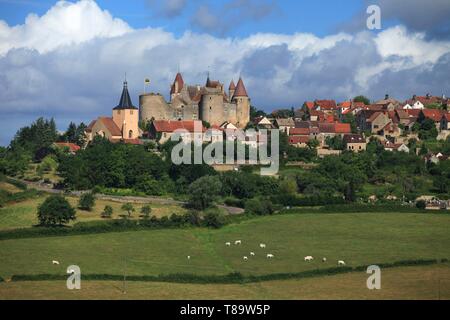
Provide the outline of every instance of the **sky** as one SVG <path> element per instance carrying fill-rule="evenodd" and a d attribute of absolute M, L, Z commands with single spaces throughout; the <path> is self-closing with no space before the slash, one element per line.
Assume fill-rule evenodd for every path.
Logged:
<path fill-rule="evenodd" d="M 67 1 L 33 0 L 0 0 L 0 145 L 7 145 L 18 129 L 40 117 L 54 117 L 59 130 L 65 130 L 71 121 L 88 123 L 99 116 L 108 116 L 119 100 L 125 72 L 133 102 L 137 106 L 145 78 L 151 79 L 150 91 L 159 92 L 168 97 L 169 87 L 179 69 L 186 83 L 204 84 L 208 70 L 212 77 L 226 84 L 242 76 L 254 106 L 267 111 L 301 106 L 305 100 L 324 99 L 346 100 L 362 93 L 375 101 L 388 94 L 400 100 L 427 93 L 450 96 L 450 0 L 278 0 L 129 0 L 89 0 Z M 369 16 L 366 11 L 372 3 L 381 8 L 381 30 L 369 30 L 365 24 Z"/>

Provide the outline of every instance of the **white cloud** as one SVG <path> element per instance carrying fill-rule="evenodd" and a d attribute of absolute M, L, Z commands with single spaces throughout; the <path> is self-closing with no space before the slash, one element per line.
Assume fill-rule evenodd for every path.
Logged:
<path fill-rule="evenodd" d="M 122 35 L 132 30 L 123 20 L 113 18 L 109 12 L 105 10 L 102 11 L 94 1 L 90 0 L 82 0 L 76 3 L 61 1 L 57 3 L 44 15 L 41 18 L 34 14 L 29 14 L 26 19 L 24 24 L 12 27 L 8 26 L 4 21 L 0 21 L 0 54 L 4 54 L 14 48 L 21 48 L 36 49 L 41 53 L 45 53 L 65 45 L 76 45 L 97 38 L 108 38 Z"/>
<path fill-rule="evenodd" d="M 301 105 L 305 99 L 323 98 L 346 99 L 358 94 L 365 94 L 372 98 L 379 98 L 387 92 L 400 99 L 427 92 L 441 94 L 450 89 L 448 73 L 450 66 L 450 42 L 428 40 L 420 33 L 409 32 L 405 27 L 393 27 L 376 35 L 366 32 L 355 34 L 340 33 L 324 37 L 318 37 L 312 34 L 298 33 L 292 35 L 259 33 L 245 38 L 223 38 L 187 31 L 180 38 L 162 29 L 150 28 L 133 30 L 123 21 L 114 18 L 92 1 L 83 0 L 76 3 L 59 2 L 41 17 L 31 15 L 23 25 L 9 26 L 0 21 L 0 111 L 3 115 L 0 121 L 0 144 L 6 144 L 13 134 L 11 123 L 17 122 L 18 126 L 39 116 L 55 116 L 62 130 L 70 120 L 87 122 L 100 115 L 109 115 L 119 98 L 123 76 L 126 71 L 134 105 L 138 105 L 138 96 L 143 89 L 143 79 L 149 77 L 151 81 L 151 90 L 167 95 L 179 64 L 186 82 L 203 84 L 209 66 L 212 77 L 226 83 L 242 74 L 254 105 L 268 110 L 282 106 L 287 107 Z"/>

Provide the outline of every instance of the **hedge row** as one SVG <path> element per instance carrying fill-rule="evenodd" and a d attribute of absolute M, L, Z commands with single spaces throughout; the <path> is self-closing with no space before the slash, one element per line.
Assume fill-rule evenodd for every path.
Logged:
<path fill-rule="evenodd" d="M 154 217 L 147 219 L 135 220 L 121 219 L 85 222 L 76 223 L 73 227 L 43 227 L 41 226 L 30 228 L 7 230 L 0 231 L 0 240 L 44 237 L 77 235 L 103 233 L 118 232 L 137 231 L 153 229 L 177 229 L 195 227 L 207 227 L 218 228 L 228 223 L 231 220 L 216 214 L 206 214 L 203 219 L 194 212 L 183 215 L 178 215 L 174 214 L 169 217 L 158 218 Z"/>
<path fill-rule="evenodd" d="M 126 276 L 127 281 L 157 282 L 180 283 L 203 284 L 238 284 L 280 280 L 301 279 L 342 274 L 353 272 L 361 272 L 367 269 L 368 266 L 351 267 L 347 266 L 324 269 L 318 269 L 294 273 L 279 273 L 254 276 L 246 276 L 239 273 L 232 273 L 225 275 L 207 275 L 179 274 L 157 275 L 158 276 L 144 275 L 140 276 L 134 275 Z M 426 260 L 418 259 L 420 260 L 408 260 L 389 263 L 375 264 L 384 269 L 405 266 L 417 266 L 430 265 L 448 262 L 448 259 L 436 260 L 438 259 Z M 38 275 L 13 275 L 11 281 L 37 281 L 66 280 L 68 275 L 52 274 L 40 274 Z M 124 275 L 93 274 L 82 275 L 82 280 L 115 281 L 124 281 Z"/>
<path fill-rule="evenodd" d="M 4 179 L 5 183 L 6 182 L 17 187 L 18 188 L 22 190 L 27 190 L 27 184 L 21 181 L 14 179 L 6 177 Z"/>
<path fill-rule="evenodd" d="M 304 207 L 319 206 L 341 204 L 346 204 L 345 200 L 341 197 L 334 197 L 314 196 L 304 197 L 302 198 L 294 195 L 284 194 L 273 196 L 269 199 L 275 204 L 280 204 L 284 206 L 297 207 Z"/>

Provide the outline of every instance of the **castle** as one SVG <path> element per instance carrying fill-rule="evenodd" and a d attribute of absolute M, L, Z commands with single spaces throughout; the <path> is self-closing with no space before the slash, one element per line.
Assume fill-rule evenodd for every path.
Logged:
<path fill-rule="evenodd" d="M 236 86 L 231 80 L 228 92 L 225 92 L 224 85 L 218 81 L 213 81 L 208 77 L 205 86 L 198 85 L 194 86 L 185 84 L 181 74 L 177 73 L 170 92 L 170 102 L 167 102 L 161 94 L 150 93 L 141 95 L 139 99 L 140 109 L 140 120 L 146 122 L 153 120 L 201 120 L 207 122 L 211 125 L 219 126 L 227 122 L 236 125 L 236 127 L 244 129 L 250 121 L 250 99 L 248 95 L 242 78 L 240 78 Z"/>

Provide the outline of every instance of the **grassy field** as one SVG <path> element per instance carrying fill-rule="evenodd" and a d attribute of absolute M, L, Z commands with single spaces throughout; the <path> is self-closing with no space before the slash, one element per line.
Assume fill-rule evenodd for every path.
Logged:
<path fill-rule="evenodd" d="M 412 259 L 450 258 L 450 215 L 422 214 L 371 213 L 367 214 L 309 214 L 274 216 L 261 218 L 227 226 L 219 230 L 197 229 L 173 230 L 158 230 L 63 237 L 9 240 L 0 241 L 0 276 L 6 279 L 14 274 L 64 274 L 65 268 L 71 264 L 79 265 L 84 274 L 108 274 L 151 275 L 181 273 L 225 275 L 235 271 L 248 275 L 295 272 L 336 266 L 338 260 L 345 260 L 349 266 L 356 266 Z M 243 240 L 241 246 L 225 247 L 225 241 Z M 307 263 L 302 260 L 308 254 L 317 258 L 313 263 Z M 276 256 L 273 260 L 267 260 L 265 254 L 270 252 Z M 258 245 L 262 242 L 267 243 L 267 250 L 261 250 Z M 60 260 L 61 266 L 52 266 L 51 260 Z M 250 258 L 249 251 L 254 251 L 257 255 Z M 250 261 L 243 261 L 243 255 L 249 256 Z M 327 257 L 328 263 L 321 262 L 322 257 Z M 189 261 L 187 255 L 193 257 Z"/>
<path fill-rule="evenodd" d="M 124 282 L 98 281 L 81 281 L 81 290 L 68 290 L 64 281 L 18 282 L 0 283 L 0 299 L 150 299 L 154 300 L 163 299 L 182 299 L 186 300 L 197 299 L 219 299 L 223 300 L 242 299 L 258 300 L 273 299 L 295 300 L 300 299 L 422 299 L 430 300 L 450 299 L 450 265 L 445 264 L 423 267 L 408 267 L 389 269 L 382 271 L 381 290 L 368 290 L 366 286 L 367 274 L 362 272 L 325 277 L 298 280 L 274 281 L 241 285 L 236 284 L 226 285 L 173 284 L 163 283 L 129 282 Z"/>
<path fill-rule="evenodd" d="M 29 200 L 8 206 L 4 208 L 0 208 L 0 230 L 30 227 L 38 223 L 36 216 L 37 208 L 45 199 L 45 197 L 38 198 Z M 97 200 L 95 206 L 92 211 L 88 212 L 77 209 L 77 220 L 71 224 L 82 221 L 88 221 L 99 220 L 101 219 L 100 215 L 106 205 L 110 205 L 114 211 L 112 218 L 116 218 L 125 213 L 120 209 L 123 203 L 103 200 Z M 173 205 L 151 204 L 152 211 L 151 215 L 154 215 L 158 217 L 169 216 L 174 213 L 179 214 L 183 214 L 187 211 L 179 205 Z M 136 210 L 133 214 L 132 218 L 137 219 L 139 218 L 141 207 L 144 205 L 136 204 L 134 206 Z M 76 197 L 67 197 L 72 206 L 77 207 L 79 199 Z"/>
<path fill-rule="evenodd" d="M 4 190 L 10 193 L 17 193 L 22 191 L 22 190 L 11 184 L 3 181 L 0 181 L 0 190 Z"/>

